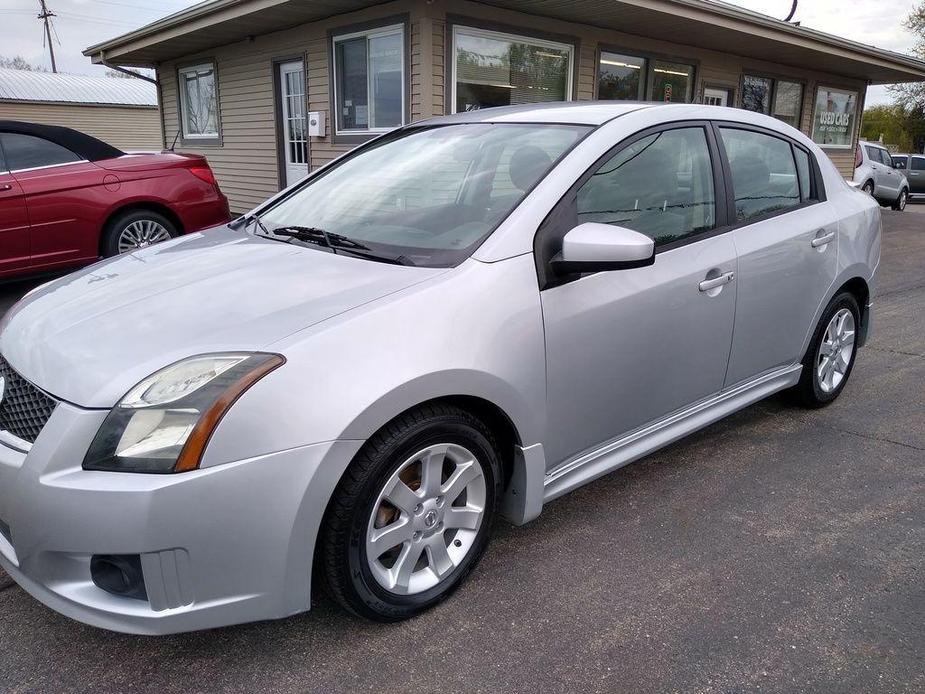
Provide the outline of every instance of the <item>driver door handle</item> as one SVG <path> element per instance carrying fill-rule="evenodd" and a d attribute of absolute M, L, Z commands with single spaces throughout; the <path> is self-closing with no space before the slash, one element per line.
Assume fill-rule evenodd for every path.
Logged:
<path fill-rule="evenodd" d="M 0 192 L 4 192 L 7 191 L 12 190 L 13 186 L 10 184 L 0 184 Z"/>
<path fill-rule="evenodd" d="M 734 272 L 727 272 L 715 278 L 702 281 L 699 285 L 699 292 L 707 292 L 734 281 L 735 277 Z"/>
<path fill-rule="evenodd" d="M 836 234 L 834 231 L 823 235 L 815 237 L 812 241 L 811 244 L 813 248 L 818 248 L 829 243 L 835 239 Z"/>

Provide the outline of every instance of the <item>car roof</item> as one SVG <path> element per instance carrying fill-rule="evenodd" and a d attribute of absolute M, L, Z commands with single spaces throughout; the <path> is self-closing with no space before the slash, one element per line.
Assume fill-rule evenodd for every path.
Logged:
<path fill-rule="evenodd" d="M 68 149 L 87 161 L 95 161 L 114 158 L 122 156 L 124 152 L 100 140 L 70 128 L 18 121 L 0 120 L 0 132 L 15 133 L 35 136 L 48 140 Z"/>
<path fill-rule="evenodd" d="M 500 122 L 515 123 L 550 123 L 588 125 L 598 126 L 624 114 L 643 109 L 656 107 L 660 104 L 637 102 L 614 102 L 599 101 L 595 102 L 554 102 L 487 108 L 427 119 L 427 124 L 447 124 Z"/>

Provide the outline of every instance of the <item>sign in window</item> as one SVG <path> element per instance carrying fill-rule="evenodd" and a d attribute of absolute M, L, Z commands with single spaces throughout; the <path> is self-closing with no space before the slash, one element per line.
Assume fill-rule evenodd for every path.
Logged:
<path fill-rule="evenodd" d="M 813 141 L 822 146 L 836 148 L 850 148 L 853 143 L 853 137 L 857 115 L 858 99 L 858 92 L 837 89 L 820 86 L 817 91 L 813 120 L 812 137 Z"/>

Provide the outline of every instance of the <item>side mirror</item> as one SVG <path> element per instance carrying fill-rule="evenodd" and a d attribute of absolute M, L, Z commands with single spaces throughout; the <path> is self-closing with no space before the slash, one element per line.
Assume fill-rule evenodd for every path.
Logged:
<path fill-rule="evenodd" d="M 655 261 L 655 248 L 653 239 L 645 235 L 624 227 L 591 222 L 581 224 L 570 231 L 564 236 L 562 251 L 552 259 L 553 270 L 558 274 L 566 274 L 608 271 L 643 267 L 653 265 Z"/>

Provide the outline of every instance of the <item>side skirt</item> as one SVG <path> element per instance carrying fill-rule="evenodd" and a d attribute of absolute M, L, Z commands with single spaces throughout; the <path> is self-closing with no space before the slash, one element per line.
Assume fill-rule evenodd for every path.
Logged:
<path fill-rule="evenodd" d="M 566 462 L 549 472 L 545 477 L 543 501 L 548 502 L 678 440 L 774 393 L 797 384 L 803 366 L 797 364 L 772 371 L 673 414 Z"/>

